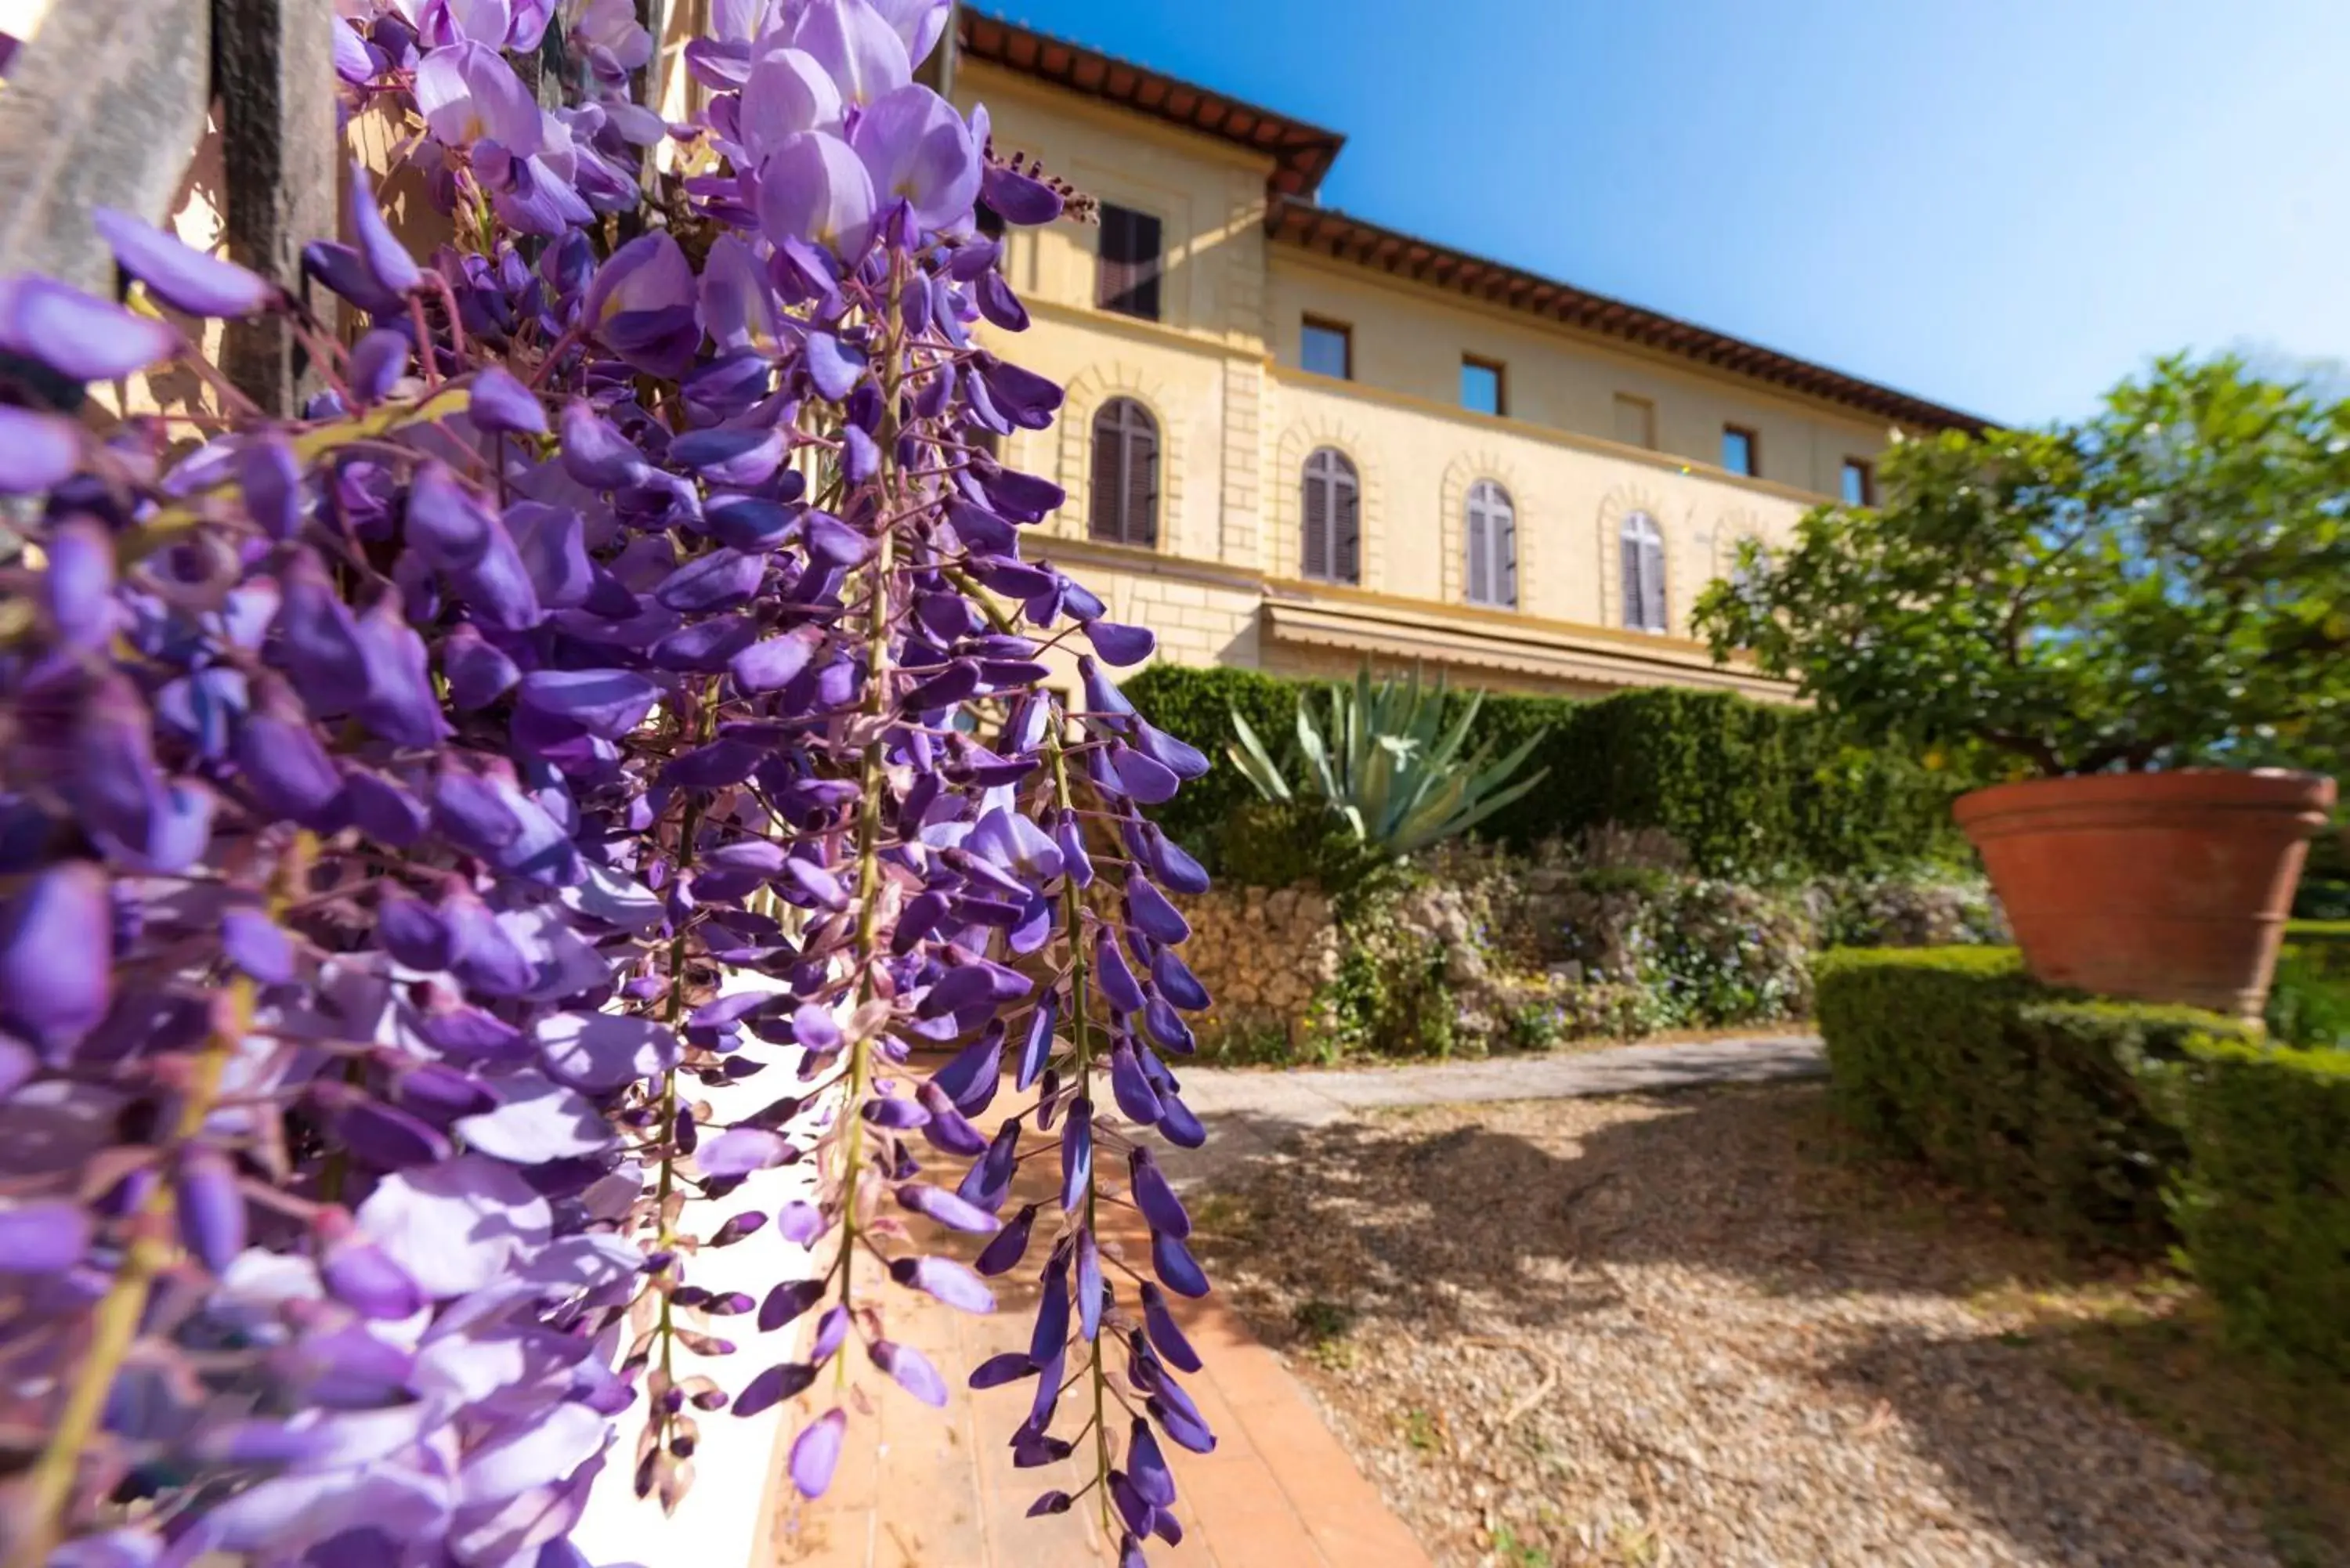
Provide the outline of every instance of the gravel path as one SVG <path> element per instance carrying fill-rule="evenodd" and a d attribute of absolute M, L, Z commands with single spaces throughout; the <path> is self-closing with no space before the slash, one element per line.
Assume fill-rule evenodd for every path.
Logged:
<path fill-rule="evenodd" d="M 1850 1157 L 1812 1085 L 1443 1107 L 1330 1121 L 1284 1153 L 1229 1168 L 1194 1205 L 1222 1288 L 1319 1397 L 1342 1440 L 1442 1564 L 1576 1565 L 2045 1564 L 2212 1568 L 2276 1564 L 2257 1523 L 2199 1462 L 2096 1401 L 2070 1391 L 2029 1329 L 2045 1324 L 2045 1303 L 2010 1284 L 2023 1268 L 2006 1232 L 1958 1209 L 1905 1200 Z"/>
<path fill-rule="evenodd" d="M 1200 1151 L 1171 1150 L 1163 1161 L 1179 1182 L 1244 1167 L 1282 1148 L 1295 1135 L 1384 1108 L 1580 1097 L 1731 1083 L 1757 1083 L 1817 1075 L 1826 1071 L 1822 1044 L 1815 1034 L 1783 1033 L 1607 1047 L 1548 1054 L 1340 1069 L 1187 1069 L 1182 1075 L 1184 1100 L 1209 1124 L 1211 1137 Z"/>

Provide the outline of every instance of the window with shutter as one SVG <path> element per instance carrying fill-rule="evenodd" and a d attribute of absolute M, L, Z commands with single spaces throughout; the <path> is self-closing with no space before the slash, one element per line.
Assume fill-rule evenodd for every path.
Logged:
<path fill-rule="evenodd" d="M 1160 221 L 1155 216 L 1104 202 L 1099 209 L 1097 305 L 1104 309 L 1153 321 L 1160 319 L 1159 281 L 1162 269 Z"/>
<path fill-rule="evenodd" d="M 1360 581 L 1359 481 L 1352 461 L 1335 449 L 1324 448 L 1314 452 L 1305 462 L 1303 478 L 1303 534 L 1300 568 L 1308 578 L 1352 584 Z"/>
<path fill-rule="evenodd" d="M 1358 584 L 1361 578 L 1360 561 L 1359 491 L 1353 464 L 1342 457 L 1336 459 L 1341 472 L 1333 480 L 1336 580 L 1347 584 Z"/>
<path fill-rule="evenodd" d="M 1514 511 L 1504 493 L 1498 520 L 1499 544 L 1497 547 L 1497 605 L 1515 609 L 1519 605 L 1514 521 Z"/>
<path fill-rule="evenodd" d="M 1303 481 L 1303 535 L 1301 556 L 1303 575 L 1308 578 L 1326 579 L 1331 576 L 1329 497 L 1327 485 L 1310 459 Z"/>
<path fill-rule="evenodd" d="M 1156 422 L 1149 411 L 1134 400 L 1120 397 L 1105 403 L 1095 416 L 1088 532 L 1096 539 L 1146 547 L 1156 546 L 1159 493 L 1159 457 Z"/>
<path fill-rule="evenodd" d="M 1468 596 L 1471 603 L 1503 607 L 1516 607 L 1513 507 L 1507 492 L 1492 481 L 1481 481 L 1471 486 L 1467 499 Z"/>
<path fill-rule="evenodd" d="M 1652 517 L 1641 511 L 1627 515 L 1619 533 L 1625 625 L 1629 628 L 1661 633 L 1667 629 L 1662 533 Z"/>

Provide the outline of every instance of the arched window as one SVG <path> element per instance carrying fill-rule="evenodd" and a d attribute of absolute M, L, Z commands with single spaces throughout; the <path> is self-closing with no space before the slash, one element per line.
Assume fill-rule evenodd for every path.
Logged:
<path fill-rule="evenodd" d="M 1466 504 L 1467 577 L 1468 597 L 1471 604 L 1513 608 L 1517 606 L 1514 513 L 1509 493 L 1492 480 L 1480 480 L 1469 489 Z"/>
<path fill-rule="evenodd" d="M 1332 448 L 1315 451 L 1305 462 L 1303 475 L 1303 535 L 1301 558 L 1303 574 L 1305 577 L 1347 584 L 1360 582 L 1359 480 L 1354 464 L 1345 454 Z"/>
<path fill-rule="evenodd" d="M 1668 630 L 1665 587 L 1664 539 L 1655 520 L 1645 512 L 1633 512 L 1623 520 L 1619 534 L 1624 623 L 1627 628 L 1659 633 Z"/>
<path fill-rule="evenodd" d="M 1153 548 L 1158 541 L 1159 448 L 1157 424 L 1149 411 L 1133 399 L 1115 398 L 1104 404 L 1094 418 L 1089 535 L 1095 539 Z"/>

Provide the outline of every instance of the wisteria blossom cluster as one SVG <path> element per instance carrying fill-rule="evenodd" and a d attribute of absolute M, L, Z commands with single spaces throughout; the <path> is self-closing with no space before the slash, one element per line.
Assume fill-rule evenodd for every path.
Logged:
<path fill-rule="evenodd" d="M 1094 1510 L 1128 1565 L 1180 1532 L 1163 1441 L 1204 1453 L 1215 1441 L 1179 1379 L 1199 1368 L 1161 1294 L 1208 1289 L 1146 1135 L 1201 1141 L 1170 1066 L 1207 996 L 1178 954 L 1201 869 L 1143 815 L 1206 763 L 1136 715 L 1101 669 L 1146 659 L 1153 640 L 1023 545 L 1063 493 L 990 455 L 1013 431 L 1047 428 L 1062 394 L 972 340 L 1026 322 L 974 210 L 1042 224 L 1076 200 L 911 78 L 947 22 L 945 0 L 720 0 L 716 30 L 686 52 L 709 107 L 672 127 L 629 99 L 652 48 L 626 0 L 340 0 L 335 65 L 351 108 L 392 113 L 457 237 L 423 265 L 390 233 L 360 174 L 344 242 L 310 245 L 304 272 L 346 307 L 329 333 L 286 279 L 263 279 L 117 213 L 98 224 L 135 291 L 127 308 L 35 276 L 0 281 L 0 348 L 42 384 L 110 382 L 176 359 L 214 386 L 221 415 L 71 419 L 0 373 L 0 507 L 24 540 L 0 597 L 0 1552 L 6 1568 L 162 1568 L 221 1553 L 260 1568 L 431 1568 L 583 1563 L 567 1537 L 604 1466 L 672 1506 L 719 1426 L 794 1400 L 791 1480 L 823 1494 L 870 1379 L 942 1404 L 947 1374 L 889 1332 L 907 1292 L 988 1313 L 992 1277 L 1026 1269 L 1043 1284 L 1031 1345 L 969 1375 L 1035 1386 L 1012 1454 L 1041 1473 L 1035 1512 Z M 324 389 L 296 420 L 265 419 L 196 357 L 178 321 L 265 315 L 299 333 Z M 818 1270 L 756 1298 L 697 1283 L 699 1261 L 769 1226 L 817 1250 Z M 754 1172 L 804 1160 L 820 1169 L 819 1199 L 767 1210 L 726 1199 Z M 1057 1193 L 1014 1207 L 1014 1176 L 1028 1155 L 1059 1161 Z M 1113 1203 L 1148 1220 L 1148 1261 L 1098 1239 Z M 736 1085 L 764 1107 L 731 1124 L 708 1112 L 712 1087 Z M 1082 698 L 1047 691 L 1045 654 L 1078 653 Z M 987 1237 L 975 1271 L 939 1252 L 938 1228 Z M 741 1367 L 726 1381 L 679 1371 L 679 1349 Z"/>

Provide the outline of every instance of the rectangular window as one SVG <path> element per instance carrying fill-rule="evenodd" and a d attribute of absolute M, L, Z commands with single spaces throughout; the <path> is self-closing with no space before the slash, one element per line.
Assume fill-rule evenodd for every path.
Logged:
<path fill-rule="evenodd" d="M 1871 464 L 1862 460 L 1846 458 L 1842 464 L 1840 491 L 1842 503 L 1847 506 L 1861 507 L 1873 505 L 1875 502 L 1874 479 Z"/>
<path fill-rule="evenodd" d="M 1654 403 L 1648 399 L 1620 393 L 1614 398 L 1615 436 L 1619 443 L 1654 451 L 1657 447 L 1656 410 Z"/>
<path fill-rule="evenodd" d="M 1461 366 L 1461 406 L 1469 410 L 1499 417 L 1505 412 L 1504 367 L 1497 363 L 1464 356 Z"/>
<path fill-rule="evenodd" d="M 1759 441 L 1753 431 L 1733 425 L 1726 425 L 1723 430 L 1721 452 L 1721 467 L 1732 473 L 1752 477 L 1759 476 Z"/>
<path fill-rule="evenodd" d="M 1351 328 L 1344 325 L 1316 319 L 1309 317 L 1303 321 L 1301 342 L 1301 366 L 1307 372 L 1338 379 L 1351 379 Z"/>
<path fill-rule="evenodd" d="M 1161 223 L 1157 217 L 1104 202 L 1099 209 L 1098 267 L 1097 304 L 1103 309 L 1152 321 L 1160 320 Z"/>

